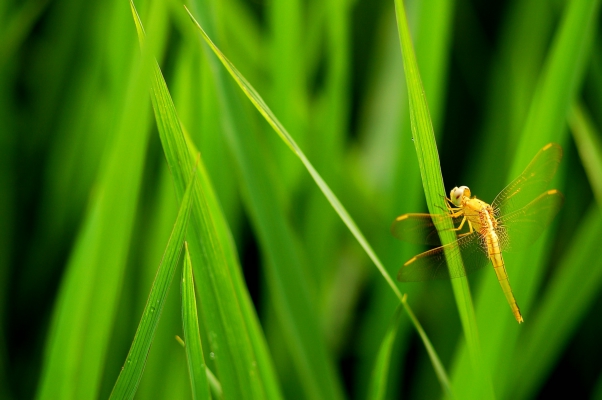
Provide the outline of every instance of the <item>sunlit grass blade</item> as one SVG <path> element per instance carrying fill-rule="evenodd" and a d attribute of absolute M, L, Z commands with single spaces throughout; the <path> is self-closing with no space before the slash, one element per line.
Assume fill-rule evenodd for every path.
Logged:
<path fill-rule="evenodd" d="M 396 14 L 404 67 L 408 91 L 411 125 L 414 143 L 416 148 L 425 195 L 430 213 L 437 214 L 446 209 L 444 199 L 446 195 L 441 172 L 438 152 L 431 120 L 410 35 L 403 2 L 395 0 Z M 452 280 L 452 284 L 468 348 L 471 354 L 474 372 L 477 377 L 475 384 L 481 386 L 480 393 L 485 397 L 494 398 L 489 377 L 482 358 L 474 308 L 466 277 Z M 455 235 L 449 229 L 453 228 L 450 221 L 445 220 L 443 225 L 438 224 L 437 228 L 443 244 L 449 243 L 456 239 Z M 447 258 L 449 268 L 456 268 L 461 269 L 460 260 Z"/>
<path fill-rule="evenodd" d="M 409 311 L 409 307 L 403 299 L 399 290 L 368 243 L 351 217 L 338 199 L 321 177 L 309 161 L 290 135 L 270 110 L 263 100 L 251 85 L 230 62 L 211 40 L 192 15 L 188 12 L 193 21 L 199 29 L 204 39 L 214 52 L 250 100 L 287 145 L 299 158 L 303 163 L 320 189 L 360 244 L 372 260 L 395 294 L 403 304 L 405 309 Z M 448 381 L 443 368 L 437 368 L 442 365 L 434 352 L 429 351 L 429 355 L 444 388 Z M 425 340 L 425 346 L 429 349 L 433 350 L 429 342 Z M 421 335 L 422 340 L 426 339 L 426 336 Z"/>
<path fill-rule="evenodd" d="M 262 333 L 262 329 L 247 288 L 236 254 L 235 245 L 232 240 L 232 235 L 237 232 L 231 232 L 231 226 L 226 225 L 224 215 L 228 215 L 232 218 L 237 218 L 239 214 L 237 196 L 235 187 L 238 183 L 233 176 L 235 166 L 231 164 L 226 166 L 223 159 L 227 156 L 227 150 L 224 145 L 224 138 L 210 133 L 221 131 L 222 127 L 218 118 L 212 118 L 215 114 L 220 114 L 220 105 L 218 101 L 214 101 L 216 88 L 212 82 L 214 78 L 211 73 L 210 66 L 203 63 L 201 70 L 202 79 L 201 86 L 202 97 L 208 101 L 201 101 L 202 106 L 199 114 L 197 99 L 191 101 L 190 112 L 205 121 L 196 128 L 202 133 L 200 147 L 204 149 L 205 162 L 213 180 L 221 183 L 216 189 L 217 194 L 207 192 L 209 205 L 217 214 L 214 219 L 217 231 L 227 259 L 236 295 L 241 299 L 242 315 L 249 328 L 251 342 L 257 358 L 257 367 L 265 383 L 269 398 L 275 398 L 280 397 L 278 384 L 275 379 L 275 372 L 266 341 Z M 197 49 L 198 44 L 198 38 L 191 28 L 188 16 L 178 6 L 176 14 L 180 17 L 187 32 L 194 33 L 190 45 Z M 199 153 L 193 142 L 185 131 L 189 148 L 193 154 Z M 211 187 L 207 174 L 200 174 L 201 178 L 205 180 L 204 187 Z M 194 67 L 189 73 L 193 76 L 200 72 Z M 190 85 L 190 79 L 184 76 L 185 85 Z M 191 91 L 198 91 L 198 86 L 192 85 Z M 231 224 L 241 222 L 229 220 Z M 216 199 L 220 200 L 219 206 Z"/>
<path fill-rule="evenodd" d="M 241 95 L 237 86 L 227 75 L 208 47 L 201 48 L 213 73 L 224 128 L 224 138 L 233 155 L 244 200 L 265 261 L 263 263 L 269 297 L 268 301 L 275 314 L 278 328 L 269 339 L 285 346 L 287 353 L 278 364 L 286 371 L 291 370 L 290 375 L 295 385 L 303 390 L 307 398 L 342 399 L 342 385 L 337 376 L 335 363 L 328 348 L 320 313 L 315 312 L 320 307 L 316 295 L 316 278 L 312 277 L 305 255 L 287 214 L 284 196 L 277 189 L 283 178 L 280 170 L 276 171 L 272 162 L 274 153 L 270 152 L 270 159 L 265 157 L 260 138 L 255 136 L 257 132 L 248 126 L 253 120 L 247 116 L 249 105 Z M 269 136 L 280 149 L 278 153 L 297 162 L 281 144 L 277 135 Z M 210 18 L 205 14 L 207 25 L 218 31 L 219 14 Z M 199 36 L 193 24 L 186 18 L 193 42 L 198 45 Z M 302 168 L 301 164 L 294 168 Z"/>
<path fill-rule="evenodd" d="M 222 399 L 223 397 L 223 390 L 219 381 L 212 372 L 209 368 L 206 368 L 206 372 L 207 378 L 212 395 L 214 399 Z"/>
<path fill-rule="evenodd" d="M 191 191 L 193 187 L 194 178 L 192 178 L 184 195 L 177 218 L 154 281 L 140 322 L 133 341 L 124 364 L 111 394 L 110 399 L 133 399 L 143 373 L 149 351 L 153 342 L 154 336 L 167 296 L 170 284 L 173 279 L 179 261 L 190 214 L 192 200 Z"/>
<path fill-rule="evenodd" d="M 210 390 L 213 398 L 218 399 L 223 399 L 223 391 L 220 383 L 213 373 L 211 371 L 205 363 L 204 368 L 205 374 L 208 387 Z M 184 348 L 186 348 L 186 344 L 180 337 L 176 335 L 175 340 Z"/>
<path fill-rule="evenodd" d="M 598 205 L 602 206 L 602 143 L 599 132 L 595 128 L 592 120 L 582 104 L 577 103 L 573 106 L 569 120 L 572 134 L 595 197 Z"/>
<path fill-rule="evenodd" d="M 297 155 L 329 202 L 374 263 L 406 310 L 410 311 L 399 290 L 351 217 L 335 195 L 317 172 L 293 139 L 267 106 L 261 97 L 210 39 L 189 11 L 187 10 L 207 43 L 247 96 L 289 148 Z M 437 375 L 446 391 L 450 391 L 446 374 L 426 335 L 421 335 L 435 369 Z M 415 327 L 419 329 L 418 321 L 414 319 Z"/>
<path fill-rule="evenodd" d="M 374 252 L 346 210 L 306 157 L 294 140 L 273 114 L 260 96 L 251 85 L 229 61 L 211 40 L 189 11 L 187 10 L 191 18 L 199 29 L 203 37 L 220 60 L 241 88 L 258 110 L 290 149 L 299 157 L 315 181 L 335 210 L 375 264 L 397 297 L 402 301 L 402 296 L 395 284 L 382 265 Z"/>
<path fill-rule="evenodd" d="M 213 354 L 218 376 L 226 398 L 240 399 L 263 398 L 280 398 L 278 386 L 260 328 L 254 315 L 244 315 L 254 313 L 248 293 L 240 293 L 240 276 L 231 238 L 203 164 L 200 159 L 193 199 L 192 214 L 187 239 L 200 299 L 200 308 L 203 321 L 202 326 L 206 327 L 209 340 L 208 346 Z M 178 197 L 183 196 L 186 180 L 193 168 L 193 160 L 172 100 L 158 65 L 154 64 L 151 97 L 164 153 L 174 179 Z M 144 42 L 144 31 L 132 1 L 132 11 L 140 41 Z"/>
<path fill-rule="evenodd" d="M 193 399 L 210 399 L 206 367 L 202 350 L 197 313 L 195 290 L 191 261 L 187 243 L 186 242 L 185 257 L 182 275 L 182 316 L 184 331 L 184 336 L 187 359 L 192 391 Z"/>

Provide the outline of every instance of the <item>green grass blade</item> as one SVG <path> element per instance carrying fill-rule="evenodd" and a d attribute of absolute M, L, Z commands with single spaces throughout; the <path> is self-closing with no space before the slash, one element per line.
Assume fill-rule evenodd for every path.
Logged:
<path fill-rule="evenodd" d="M 186 248 L 184 265 L 182 275 L 182 316 L 184 331 L 184 338 L 190 378 L 192 390 L 193 399 L 210 399 L 209 390 L 209 385 L 207 376 L 206 367 L 203 355 L 198 322 L 194 281 L 190 256 L 186 242 Z"/>
<path fill-rule="evenodd" d="M 574 140 L 576 145 L 595 197 L 598 204 L 602 206 L 602 143 L 599 132 L 596 131 L 592 120 L 585 109 L 583 105 L 578 103 L 573 106 L 569 121 Z"/>
<path fill-rule="evenodd" d="M 270 354 L 256 313 L 245 282 L 236 254 L 236 249 L 232 239 L 232 225 L 227 226 L 223 215 L 228 215 L 230 224 L 240 224 L 237 193 L 237 177 L 233 176 L 235 172 L 235 165 L 224 165 L 224 158 L 229 156 L 222 136 L 205 133 L 217 132 L 222 129 L 219 119 L 213 116 L 219 115 L 220 104 L 215 99 L 215 88 L 212 81 L 213 78 L 209 66 L 202 62 L 201 102 L 202 108 L 199 114 L 197 97 L 192 100 L 188 110 L 200 121 L 195 138 L 200 137 L 200 147 L 204 149 L 203 153 L 205 162 L 213 180 L 221 183 L 216 189 L 216 194 L 207 192 L 207 199 L 215 213 L 220 215 L 214 218 L 217 230 L 226 255 L 236 294 L 241 300 L 242 314 L 245 322 L 249 327 L 251 342 L 257 358 L 257 367 L 262 376 L 268 392 L 267 398 L 277 398 L 281 396 Z M 182 13 L 178 3 L 176 14 L 182 21 L 182 25 L 190 35 L 190 44 L 195 50 L 198 46 L 198 38 L 196 34 L 191 28 L 188 16 Z M 190 91 L 198 91 L 198 86 L 190 84 L 196 80 L 187 77 L 195 77 L 199 73 L 197 68 L 191 68 L 187 76 L 182 78 L 185 85 L 190 86 Z M 187 139 L 192 154 L 199 154 L 191 139 Z M 211 185 L 206 175 L 202 173 L 201 178 L 207 181 L 202 185 L 207 188 Z M 195 56 L 202 56 L 195 51 Z M 220 205 L 216 202 L 220 198 Z"/>
<path fill-rule="evenodd" d="M 420 170 L 428 208 L 431 213 L 436 214 L 446 209 L 444 201 L 445 193 L 436 143 L 432 124 L 411 40 L 403 3 L 401 0 L 395 0 L 398 27 L 408 92 L 412 134 L 418 157 Z M 472 362 L 474 373 L 479 377 L 475 380 L 477 385 L 481 386 L 482 396 L 490 398 L 494 397 L 489 377 L 482 359 L 478 332 L 472 300 L 466 277 L 452 280 L 452 285 Z M 448 229 L 452 228 L 450 220 L 442 226 L 437 226 L 443 244 L 449 243 L 456 239 L 454 234 Z M 450 268 L 459 268 L 461 261 L 452 259 L 447 259 Z M 441 230 L 447 230 L 444 234 Z"/>
<path fill-rule="evenodd" d="M 321 177 L 290 135 L 274 115 L 260 96 L 251 85 L 217 47 L 211 40 L 189 11 L 187 10 L 191 18 L 201 33 L 204 39 L 250 100 L 291 150 L 297 155 L 329 202 L 374 263 L 406 310 L 412 315 L 409 306 L 402 296 L 399 290 L 351 217 L 335 195 Z M 415 318 L 411 318 L 414 325 L 419 332 L 441 384 L 446 392 L 451 392 L 447 376 L 438 357 L 426 335 Z"/>
<path fill-rule="evenodd" d="M 253 121 L 246 116 L 249 104 L 241 98 L 236 84 L 229 79 L 209 49 L 204 48 L 212 70 L 225 129 L 225 138 L 235 160 L 245 202 L 265 260 L 264 264 L 271 305 L 277 318 L 278 329 L 270 341 L 285 344 L 288 353 L 279 365 L 285 370 L 289 369 L 296 386 L 302 389 L 308 398 L 342 398 L 342 389 L 325 338 L 323 324 L 315 310 L 320 307 L 316 301 L 314 280 L 309 273 L 308 263 L 287 217 L 282 194 L 277 189 L 279 182 L 274 178 L 281 173 L 275 170 L 259 144 L 261 140 L 249 126 Z M 295 160 L 280 143 L 277 134 L 271 137 L 289 159 Z M 200 39 L 195 28 L 186 17 L 195 44 Z M 210 27 L 212 19 L 206 18 Z"/>
<path fill-rule="evenodd" d="M 198 28 L 205 40 L 250 100 L 291 150 L 295 153 L 303 163 L 315 181 L 335 210 L 375 264 L 389 285 L 401 302 L 402 296 L 395 284 L 384 268 L 376 255 L 346 210 L 306 157 L 294 140 L 273 114 L 261 97 L 250 84 L 216 46 L 207 35 L 203 29 L 192 15 L 188 9 L 187 10 L 191 18 Z"/>
<path fill-rule="evenodd" d="M 223 397 L 223 390 L 221 386 L 221 384 L 209 368 L 206 368 L 206 373 L 209 385 L 214 399 L 222 399 Z"/>
<path fill-rule="evenodd" d="M 240 271 L 234 271 L 240 267 L 235 264 L 234 248 L 214 193 L 201 159 L 196 182 L 198 189 L 194 191 L 191 227 L 188 232 L 188 244 L 199 291 L 201 313 L 209 338 L 209 347 L 213 353 L 218 376 L 226 398 L 238 399 L 255 398 L 280 398 L 278 385 L 273 373 L 259 326 L 254 322 L 256 318 L 247 293 L 240 293 Z M 178 195 L 182 197 L 186 184 L 185 178 L 193 170 L 193 160 L 172 100 L 158 65 L 154 64 L 151 97 L 162 144 L 173 177 Z M 144 41 L 144 32 L 140 20 L 131 2 L 132 11 L 140 40 Z"/>
<path fill-rule="evenodd" d="M 179 212 L 158 270 L 133 341 L 124 364 L 111 394 L 110 399 L 133 399 L 143 373 L 149 351 L 153 342 L 155 332 L 167 297 L 169 286 L 173 279 L 180 257 L 190 213 L 192 199 L 191 192 L 194 179 L 191 179 L 181 204 Z"/>

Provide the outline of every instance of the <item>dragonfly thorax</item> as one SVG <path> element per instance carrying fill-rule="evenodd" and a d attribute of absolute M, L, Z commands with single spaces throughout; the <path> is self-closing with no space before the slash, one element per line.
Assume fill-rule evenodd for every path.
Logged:
<path fill-rule="evenodd" d="M 463 197 L 467 197 L 470 198 L 471 194 L 471 193 L 470 189 L 466 186 L 461 186 L 459 187 L 454 187 L 450 192 L 450 199 L 454 205 L 459 206 L 457 207 L 461 206 Z"/>

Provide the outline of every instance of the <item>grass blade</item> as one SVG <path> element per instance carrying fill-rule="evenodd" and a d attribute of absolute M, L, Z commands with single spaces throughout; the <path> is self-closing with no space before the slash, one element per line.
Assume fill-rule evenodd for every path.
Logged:
<path fill-rule="evenodd" d="M 188 249 L 188 245 L 186 242 L 186 247 L 184 265 L 182 275 L 182 316 L 184 331 L 184 338 L 190 378 L 192 390 L 193 399 L 210 399 L 208 378 L 202 350 L 197 313 L 196 298 L 194 291 L 194 281 L 190 256 Z"/>
<path fill-rule="evenodd" d="M 187 10 L 191 18 L 200 31 L 204 39 L 250 100 L 291 150 L 297 155 L 335 210 L 374 263 L 406 310 L 413 316 L 409 307 L 391 278 L 359 229 L 346 210 L 315 169 L 290 135 L 273 114 L 261 97 L 211 40 L 189 11 Z M 422 339 L 438 377 L 445 391 L 451 393 L 447 376 L 438 357 L 426 335 L 414 317 L 412 320 Z"/>
<path fill-rule="evenodd" d="M 278 386 L 255 314 L 248 295 L 241 286 L 241 280 L 232 241 L 201 159 L 195 183 L 198 187 L 194 192 L 191 225 L 188 235 L 189 250 L 198 286 L 203 324 L 208 329 L 209 347 L 213 353 L 218 376 L 226 398 L 238 399 L 255 398 L 280 398 Z M 186 184 L 185 178 L 193 170 L 193 160 L 172 100 L 158 65 L 154 64 L 151 97 L 162 144 L 173 177 L 178 195 L 182 197 Z M 144 42 L 144 31 L 132 1 L 131 6 L 140 41 Z"/>
<path fill-rule="evenodd" d="M 169 286 L 173 279 L 178 263 L 190 215 L 192 197 L 191 192 L 193 185 L 191 179 L 181 204 L 179 212 L 154 281 L 140 322 L 133 341 L 124 364 L 111 394 L 110 399 L 133 399 L 143 373 L 147 357 L 150 350 L 168 292 Z"/>
<path fill-rule="evenodd" d="M 294 140 L 273 114 L 263 100 L 255 90 L 221 52 L 206 34 L 203 29 L 194 18 L 191 13 L 187 10 L 191 18 L 199 29 L 203 37 L 220 60 L 233 77 L 250 100 L 291 150 L 296 154 L 303 163 L 315 181 L 335 210 L 375 264 L 389 285 L 401 302 L 402 296 L 395 284 L 382 265 L 374 252 L 346 210 L 303 153 Z"/>
<path fill-rule="evenodd" d="M 278 183 L 276 176 L 280 174 L 263 154 L 260 138 L 255 137 L 256 132 L 248 127 L 252 120 L 247 118 L 248 103 L 241 98 L 236 84 L 229 79 L 209 49 L 205 48 L 217 90 L 226 141 L 234 157 L 240 179 L 244 200 L 249 211 L 253 228 L 258 236 L 262 252 L 265 256 L 265 272 L 270 299 L 269 303 L 273 309 L 279 326 L 275 335 L 269 338 L 275 342 L 283 342 L 288 352 L 280 364 L 290 364 L 292 377 L 308 398 L 342 398 L 342 389 L 325 339 L 324 328 L 315 310 L 319 307 L 315 294 L 315 284 L 309 274 L 305 255 L 287 216 L 285 202 L 277 189 Z M 282 147 L 277 136 L 269 136 L 280 148 L 279 152 L 296 162 L 287 149 Z M 188 27 L 196 44 L 200 38 L 187 17 Z M 212 19 L 206 18 L 210 27 Z"/>
<path fill-rule="evenodd" d="M 411 40 L 403 3 L 401 0 L 396 0 L 395 5 L 405 74 L 407 83 L 413 140 L 416 148 L 423 185 L 429 211 L 434 214 L 446 209 L 444 201 L 445 193 L 433 128 Z M 484 397 L 494 398 L 489 377 L 484 367 L 481 354 L 479 338 L 471 295 L 466 277 L 452 280 L 452 285 L 472 362 L 474 373 L 480 376 L 476 379 L 477 385 L 482 385 L 482 392 Z M 454 234 L 447 229 L 453 228 L 450 221 L 445 221 L 449 223 L 437 226 L 443 244 L 449 243 L 456 239 Z M 462 268 L 459 260 L 447 259 L 450 268 Z M 448 230 L 445 234 L 442 230 Z"/>

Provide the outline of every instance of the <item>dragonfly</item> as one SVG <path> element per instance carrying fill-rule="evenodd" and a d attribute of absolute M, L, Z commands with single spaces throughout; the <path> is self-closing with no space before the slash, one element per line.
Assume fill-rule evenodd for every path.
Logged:
<path fill-rule="evenodd" d="M 549 143 L 540 150 L 522 173 L 502 190 L 495 198 L 491 205 L 471 195 L 470 189 L 466 186 L 454 187 L 445 201 L 447 209 L 441 214 L 413 213 L 401 215 L 392 223 L 391 232 L 397 238 L 411 243 L 432 245 L 437 247 L 410 258 L 399 270 L 397 280 L 404 282 L 452 279 L 462 277 L 482 268 L 491 262 L 506 299 L 519 325 L 524 321 L 520 309 L 512 292 L 502 253 L 526 250 L 541 234 L 554 218 L 564 202 L 564 196 L 556 189 L 544 190 L 556 172 L 562 156 L 562 148 L 557 143 Z M 456 234 L 456 240 L 442 247 L 436 226 L 454 226 L 449 229 Z M 447 258 L 451 261 L 463 261 L 447 263 Z"/>

